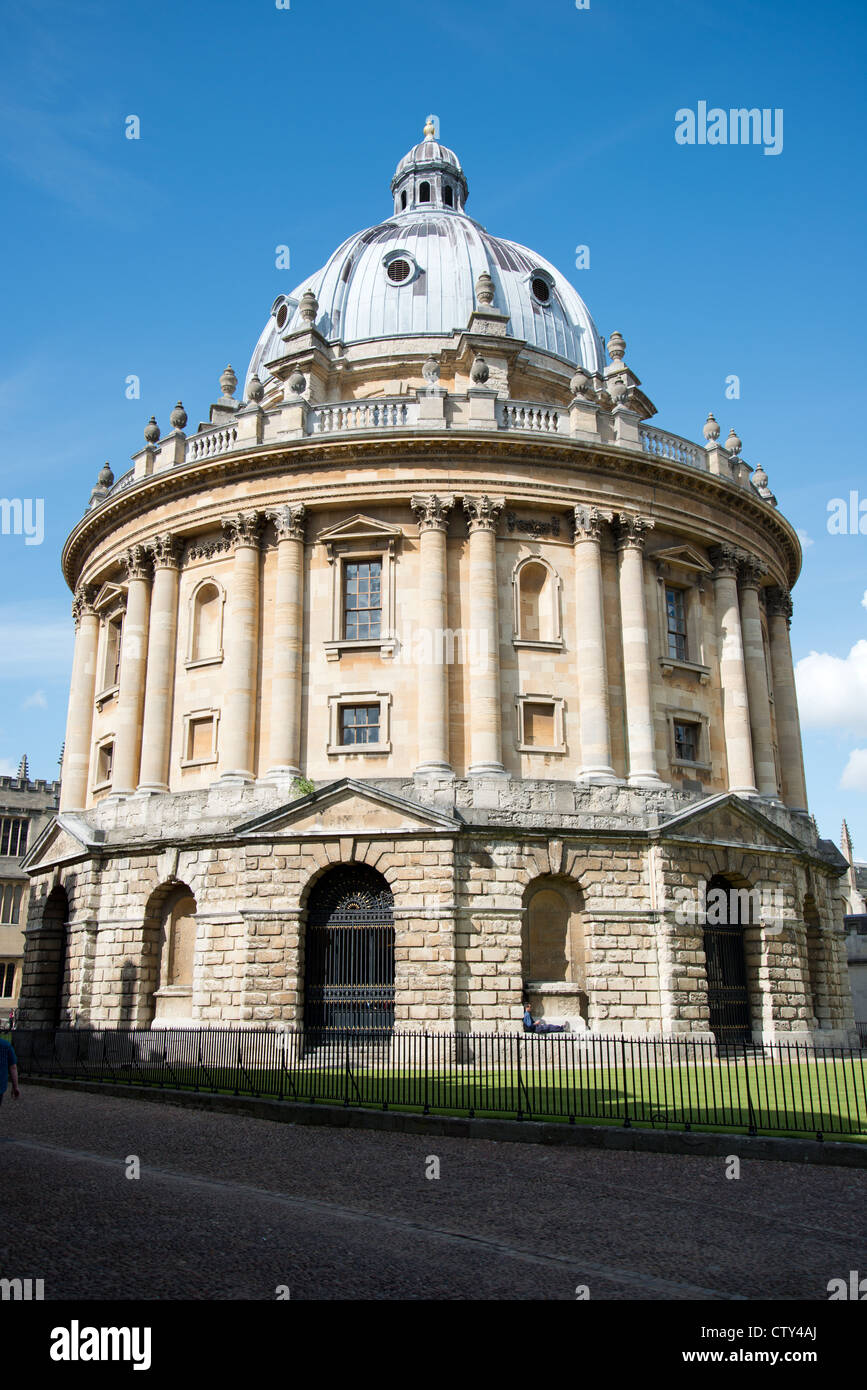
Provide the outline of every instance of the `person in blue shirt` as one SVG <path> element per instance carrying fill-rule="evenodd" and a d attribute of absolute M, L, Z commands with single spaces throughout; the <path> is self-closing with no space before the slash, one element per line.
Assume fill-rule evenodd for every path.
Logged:
<path fill-rule="evenodd" d="M 523 1023 L 525 1031 L 538 1033 L 561 1032 L 568 1031 L 568 1025 L 555 1025 L 542 1021 L 536 1022 L 533 1018 L 529 1005 L 529 1001 L 525 1000 L 524 1005 Z"/>
<path fill-rule="evenodd" d="M 16 1054 L 11 1044 L 4 1039 L 0 1039 L 0 1105 L 6 1091 L 8 1081 L 11 1080 L 12 1094 L 14 1099 L 18 1099 L 20 1095 L 18 1071 Z"/>

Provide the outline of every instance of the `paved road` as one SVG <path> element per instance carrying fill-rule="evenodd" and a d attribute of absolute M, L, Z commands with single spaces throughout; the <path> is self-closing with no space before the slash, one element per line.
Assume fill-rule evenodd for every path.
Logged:
<path fill-rule="evenodd" d="M 553 1149 L 524 1145 L 310 1128 L 32 1086 L 15 1105 L 8 1093 L 0 1112 L 1 1193 L 0 1276 L 44 1278 L 46 1299 L 274 1299 L 277 1286 L 287 1286 L 292 1299 L 574 1299 L 576 1285 L 588 1285 L 591 1299 L 827 1299 L 827 1280 L 866 1268 L 867 1171 L 745 1161 L 738 1180 L 726 1179 L 724 1159 Z M 140 1179 L 126 1177 L 126 1158 L 134 1154 L 141 1163 Z M 429 1155 L 439 1158 L 440 1179 L 426 1178 Z"/>

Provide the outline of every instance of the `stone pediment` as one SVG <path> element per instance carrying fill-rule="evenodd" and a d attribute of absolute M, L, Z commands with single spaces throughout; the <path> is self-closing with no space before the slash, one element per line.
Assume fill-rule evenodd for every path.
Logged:
<path fill-rule="evenodd" d="M 666 820 L 650 833 L 652 838 L 729 845 L 759 850 L 772 849 L 812 853 L 811 848 L 785 830 L 764 814 L 755 803 L 730 794 L 724 793 L 685 810 Z"/>
<path fill-rule="evenodd" d="M 711 573 L 712 567 L 697 549 L 687 544 L 683 544 L 655 551 L 648 555 L 648 559 L 658 564 L 679 567 L 689 571 L 707 574 Z"/>
<path fill-rule="evenodd" d="M 90 852 L 95 845 L 101 842 L 101 835 L 79 817 L 63 815 L 52 820 L 30 849 L 22 862 L 22 868 L 27 871 L 44 868 L 76 859 Z"/>
<path fill-rule="evenodd" d="M 256 839 L 285 836 L 318 836 L 330 834 L 351 835 L 402 834 L 406 835 L 429 834 L 445 831 L 453 833 L 461 829 L 461 822 L 452 815 L 351 779 L 342 779 L 237 828 L 237 834 Z"/>
<path fill-rule="evenodd" d="M 317 533 L 316 542 L 331 545 L 353 541 L 374 539 L 395 541 L 402 538 L 403 534 L 401 529 L 376 520 L 364 514 L 359 513 L 344 521 Z"/>

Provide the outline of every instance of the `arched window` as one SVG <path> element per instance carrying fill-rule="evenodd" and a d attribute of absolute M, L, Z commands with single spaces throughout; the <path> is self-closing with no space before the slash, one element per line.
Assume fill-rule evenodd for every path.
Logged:
<path fill-rule="evenodd" d="M 514 577 L 515 593 L 515 632 L 517 640 L 531 642 L 559 643 L 560 638 L 559 607 L 559 578 L 547 563 L 536 558 L 530 558 L 520 562 L 516 568 Z"/>
<path fill-rule="evenodd" d="M 445 205 L 449 207 L 453 207 L 453 191 L 451 185 L 445 185 L 443 191 L 443 200 Z"/>
<path fill-rule="evenodd" d="M 431 187 L 429 182 L 423 181 L 419 187 L 419 202 L 430 202 L 431 198 Z"/>
<path fill-rule="evenodd" d="M 191 639 L 189 660 L 193 662 L 216 661 L 222 659 L 222 636 L 223 592 L 214 580 L 206 580 L 199 584 L 193 595 L 191 609 Z"/>
<path fill-rule="evenodd" d="M 408 191 L 404 190 L 401 195 L 401 206 L 402 210 L 405 210 L 407 205 L 407 192 Z"/>
<path fill-rule="evenodd" d="M 158 971 L 155 998 L 155 1018 L 160 1019 L 188 1019 L 192 1012 L 193 974 L 196 954 L 197 906 L 195 898 L 188 887 L 180 885 L 165 898 L 159 911 Z"/>

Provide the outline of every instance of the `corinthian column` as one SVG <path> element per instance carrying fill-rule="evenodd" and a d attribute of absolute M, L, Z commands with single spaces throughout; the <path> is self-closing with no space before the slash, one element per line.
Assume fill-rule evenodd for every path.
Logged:
<path fill-rule="evenodd" d="M 465 497 L 463 501 L 469 530 L 470 584 L 470 639 L 478 663 L 470 682 L 470 732 L 471 762 L 468 775 L 478 776 L 507 775 L 502 761 L 501 710 L 499 670 L 499 637 L 496 526 L 505 502 L 504 498 L 492 499 L 484 495 L 478 498 Z"/>
<path fill-rule="evenodd" d="M 755 776 L 759 794 L 764 797 L 778 801 L 777 777 L 774 757 L 768 681 L 759 600 L 759 588 L 762 565 L 752 557 L 742 556 L 739 567 L 741 580 L 740 607 Z"/>
<path fill-rule="evenodd" d="M 93 605 L 97 589 L 81 584 L 75 593 L 72 609 L 76 632 L 61 785 L 60 811 L 85 809 L 90 761 L 99 630 L 99 620 Z"/>
<path fill-rule="evenodd" d="M 454 497 L 412 496 L 410 504 L 419 526 L 419 596 L 418 605 L 419 625 L 426 638 L 420 649 L 431 654 L 431 665 L 428 670 L 419 662 L 417 674 L 418 762 L 413 775 L 453 776 L 449 761 L 448 711 L 448 669 L 446 663 L 447 595 L 446 540 L 450 512 L 454 504 Z"/>
<path fill-rule="evenodd" d="M 756 795 L 748 690 L 737 582 L 739 555 L 733 548 L 722 546 L 711 551 L 711 559 L 715 567 L 713 576 L 719 649 L 720 677 L 722 692 L 723 720 L 727 760 L 729 790 L 740 795 Z"/>
<path fill-rule="evenodd" d="M 234 547 L 234 559 L 226 621 L 226 656 L 224 666 L 226 681 L 221 732 L 222 781 L 254 781 L 253 760 L 257 675 L 259 598 L 259 540 L 262 517 L 258 512 L 248 512 L 221 519 Z"/>
<path fill-rule="evenodd" d="M 142 716 L 144 699 L 149 625 L 150 587 L 150 559 L 145 547 L 137 544 L 128 551 L 125 558 L 128 577 L 126 612 L 123 625 L 116 719 L 116 736 L 112 782 L 112 794 L 128 795 L 135 791 L 139 778 L 139 767 L 142 742 Z"/>
<path fill-rule="evenodd" d="M 778 741 L 780 757 L 783 800 L 786 806 L 794 810 L 807 811 L 807 803 L 801 735 L 789 631 L 792 612 L 792 604 L 789 592 L 777 588 L 767 591 L 767 605 L 769 617 L 771 660 Z"/>
<path fill-rule="evenodd" d="M 574 509 L 574 564 L 575 570 L 577 679 L 578 683 L 581 762 L 577 780 L 589 783 L 609 783 L 617 780 L 611 764 L 610 724 L 604 618 L 601 546 L 603 522 L 612 522 L 612 514 L 577 505 Z"/>
<path fill-rule="evenodd" d="M 144 793 L 166 792 L 169 788 L 169 765 L 172 725 L 177 632 L 180 549 L 180 541 L 170 534 L 155 537 L 152 547 L 154 562 L 154 580 L 151 598 L 150 623 L 142 737 L 141 773 L 138 790 Z"/>
<path fill-rule="evenodd" d="M 617 543 L 620 559 L 619 577 L 629 773 L 628 785 L 658 785 L 661 780 L 656 770 L 654 729 L 650 672 L 650 655 L 644 572 L 644 549 L 647 531 L 654 525 L 653 519 L 622 513 L 618 517 Z"/>
<path fill-rule="evenodd" d="M 273 656 L 270 698 L 270 748 L 268 777 L 274 779 L 301 775 L 301 726 L 303 635 L 303 574 L 306 509 L 304 505 L 287 504 L 267 515 L 275 523 L 278 543 Z"/>

